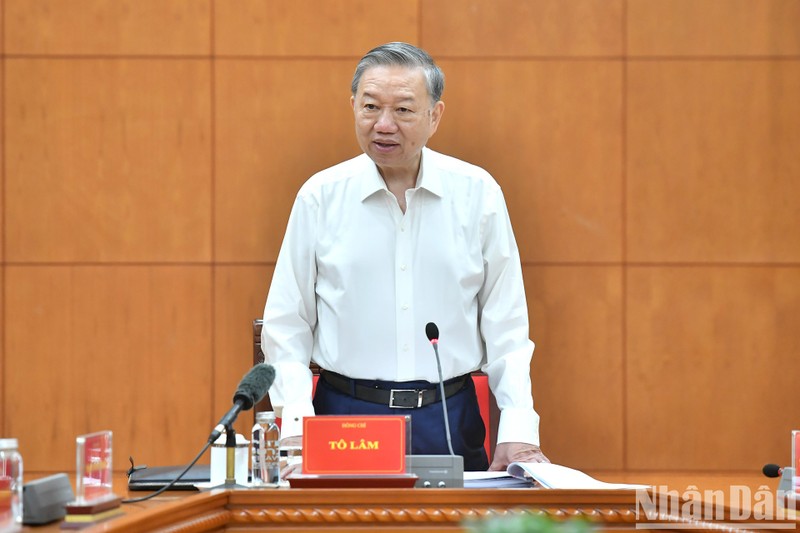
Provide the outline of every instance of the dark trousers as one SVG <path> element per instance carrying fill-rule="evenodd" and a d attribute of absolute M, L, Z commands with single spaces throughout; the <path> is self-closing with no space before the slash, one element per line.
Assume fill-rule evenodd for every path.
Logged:
<path fill-rule="evenodd" d="M 322 378 L 317 385 L 313 403 L 317 415 L 411 415 L 411 432 L 412 454 L 425 455 L 449 455 L 442 407 L 442 403 L 438 401 L 417 409 L 399 409 L 358 399 L 335 389 Z M 474 384 L 471 378 L 468 378 L 463 388 L 447 399 L 452 444 L 455 454 L 463 456 L 465 471 L 486 471 L 489 465 L 484 446 L 486 428 L 480 415 Z M 397 388 L 409 389 L 430 387 L 431 383 L 424 381 L 404 382 L 400 383 L 368 380 L 357 380 L 363 385 L 388 389 Z"/>

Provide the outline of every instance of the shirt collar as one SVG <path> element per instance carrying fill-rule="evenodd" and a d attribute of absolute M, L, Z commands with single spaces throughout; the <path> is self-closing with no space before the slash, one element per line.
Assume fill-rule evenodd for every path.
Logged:
<path fill-rule="evenodd" d="M 377 166 L 365 153 L 363 157 L 365 163 L 364 166 L 363 178 L 361 181 L 361 191 L 360 198 L 362 202 L 375 193 L 382 190 L 388 190 L 385 183 L 378 170 Z"/>
<path fill-rule="evenodd" d="M 443 189 L 441 177 L 441 173 L 437 171 L 435 163 L 436 159 L 436 153 L 427 148 L 423 148 L 420 175 L 418 178 L 417 187 L 425 189 L 439 197 L 443 197 Z"/>
<path fill-rule="evenodd" d="M 440 173 L 435 171 L 434 153 L 427 148 L 423 148 L 421 160 L 420 173 L 417 180 L 417 188 L 425 189 L 439 197 L 443 197 L 443 190 Z M 363 201 L 375 193 L 381 190 L 388 190 L 385 183 L 378 170 L 377 165 L 370 159 L 366 156 L 367 168 L 365 178 L 362 182 L 361 189 L 361 201 Z"/>

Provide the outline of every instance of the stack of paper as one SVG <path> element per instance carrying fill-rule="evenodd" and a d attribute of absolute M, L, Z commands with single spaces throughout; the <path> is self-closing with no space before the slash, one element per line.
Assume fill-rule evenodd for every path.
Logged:
<path fill-rule="evenodd" d="M 531 479 L 518 478 L 510 475 L 507 472 L 497 471 L 464 472 L 464 488 L 529 488 L 533 486 L 535 482 Z"/>
<path fill-rule="evenodd" d="M 584 472 L 560 465 L 549 463 L 526 463 L 516 462 L 509 465 L 506 472 L 465 472 L 464 488 L 492 488 L 535 487 L 558 489 L 601 489 L 605 490 L 626 489 L 647 489 L 647 485 L 612 483 L 603 482 L 593 478 Z"/>

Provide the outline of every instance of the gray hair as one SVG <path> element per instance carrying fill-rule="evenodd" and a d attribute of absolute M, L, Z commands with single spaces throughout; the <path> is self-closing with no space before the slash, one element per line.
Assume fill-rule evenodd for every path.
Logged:
<path fill-rule="evenodd" d="M 367 69 L 377 66 L 402 66 L 411 68 L 418 67 L 423 69 L 426 80 L 427 89 L 433 103 L 438 102 L 441 98 L 444 88 L 444 74 L 427 52 L 415 46 L 401 42 L 392 42 L 377 47 L 368 52 L 359 62 L 356 68 L 351 85 L 351 93 L 355 96 L 362 76 Z"/>

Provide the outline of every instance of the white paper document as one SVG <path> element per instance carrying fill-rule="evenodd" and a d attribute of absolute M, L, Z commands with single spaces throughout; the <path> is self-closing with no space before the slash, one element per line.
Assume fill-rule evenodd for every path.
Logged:
<path fill-rule="evenodd" d="M 517 478 L 503 471 L 487 471 L 469 472 L 464 472 L 464 488 L 531 488 L 534 484 L 533 480 Z"/>
<path fill-rule="evenodd" d="M 635 489 L 647 489 L 648 485 L 613 483 L 600 481 L 578 470 L 551 463 L 524 463 L 517 462 L 510 464 L 506 472 L 464 472 L 464 488 L 498 488 L 533 487 L 559 489 L 599 489 L 604 490 Z"/>

